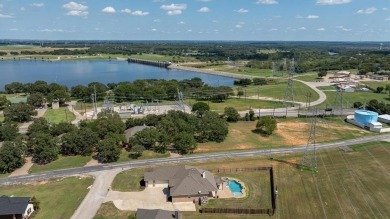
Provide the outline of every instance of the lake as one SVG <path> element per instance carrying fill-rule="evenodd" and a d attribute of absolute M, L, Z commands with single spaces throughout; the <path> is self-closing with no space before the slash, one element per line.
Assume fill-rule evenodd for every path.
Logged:
<path fill-rule="evenodd" d="M 105 84 L 112 82 L 133 81 L 139 79 L 162 79 L 169 80 L 174 79 L 179 80 L 190 79 L 194 77 L 198 77 L 211 86 L 222 86 L 220 85 L 232 86 L 234 79 L 226 77 L 205 74 L 180 70 L 168 70 L 168 69 L 116 60 L 94 60 L 72 61 L 53 61 L 53 62 L 33 60 L 9 60 L 0 62 L 0 90 L 4 90 L 4 85 L 13 82 L 22 82 L 20 83 L 34 82 L 37 80 L 42 80 L 50 83 L 54 82 L 68 86 L 68 88 L 79 84 L 86 85 L 91 82 L 97 81 Z"/>

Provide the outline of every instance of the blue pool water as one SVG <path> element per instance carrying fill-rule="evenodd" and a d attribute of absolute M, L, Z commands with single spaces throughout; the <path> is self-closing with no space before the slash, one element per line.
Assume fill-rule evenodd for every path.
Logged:
<path fill-rule="evenodd" d="M 242 190 L 242 185 L 238 182 L 234 180 L 229 180 L 228 182 L 228 186 L 231 191 L 233 195 L 233 196 L 238 197 L 242 196 L 243 195 Z"/>

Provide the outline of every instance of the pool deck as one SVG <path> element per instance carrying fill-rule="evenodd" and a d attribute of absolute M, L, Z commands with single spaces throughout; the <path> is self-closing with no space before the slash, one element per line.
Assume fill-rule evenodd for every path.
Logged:
<path fill-rule="evenodd" d="M 242 198 L 246 197 L 246 188 L 245 184 L 241 181 L 239 179 L 230 177 L 225 177 L 228 178 L 230 180 L 234 180 L 241 184 L 242 188 L 243 187 L 242 191 L 243 195 L 239 197 L 234 196 L 230 189 L 227 186 L 227 182 L 224 182 L 222 189 L 223 190 L 218 190 L 218 194 L 219 198 Z M 225 178 L 224 176 L 223 178 Z"/>

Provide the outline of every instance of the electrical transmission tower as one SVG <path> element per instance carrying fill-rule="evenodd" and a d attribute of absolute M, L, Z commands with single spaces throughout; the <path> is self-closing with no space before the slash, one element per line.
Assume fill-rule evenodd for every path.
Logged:
<path fill-rule="evenodd" d="M 294 59 L 292 59 L 290 68 L 288 72 L 288 80 L 287 85 L 284 96 L 284 100 L 283 103 L 286 109 L 286 117 L 287 115 L 288 108 L 291 103 L 294 105 L 295 101 L 294 103 L 293 86 L 293 78 L 295 71 L 295 64 Z"/>
<path fill-rule="evenodd" d="M 343 92 L 342 88 L 339 88 L 337 91 L 337 93 L 334 101 L 333 108 L 332 110 L 334 114 L 338 111 L 340 115 L 343 115 L 344 98 L 343 96 L 344 94 L 344 90 Z"/>
<path fill-rule="evenodd" d="M 311 169 L 313 171 L 317 172 L 317 164 L 316 145 L 316 135 L 317 115 L 317 109 L 314 109 L 313 112 L 312 117 L 313 115 L 312 119 L 308 141 L 305 149 L 304 156 L 301 162 L 300 166 L 301 170 L 305 168 Z"/>
<path fill-rule="evenodd" d="M 180 110 L 183 110 L 181 111 L 185 112 L 185 105 L 183 97 L 183 93 L 177 88 L 177 95 L 178 101 L 177 99 L 177 104 Z"/>

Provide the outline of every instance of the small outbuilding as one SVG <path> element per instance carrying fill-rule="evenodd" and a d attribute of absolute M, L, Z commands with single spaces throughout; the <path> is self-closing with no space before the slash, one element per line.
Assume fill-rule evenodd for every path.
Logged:
<path fill-rule="evenodd" d="M 34 211 L 34 207 L 32 203 L 31 202 L 31 198 L 29 197 L 15 197 L 1 196 L 0 199 L 0 219 L 26 219 L 30 217 Z"/>
<path fill-rule="evenodd" d="M 390 124 L 390 115 L 386 114 L 382 115 L 379 115 L 378 117 L 378 121 L 382 122 L 383 123 Z"/>

